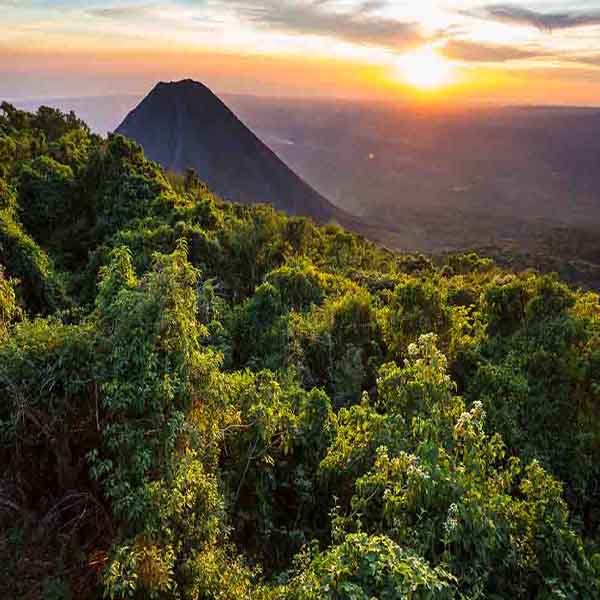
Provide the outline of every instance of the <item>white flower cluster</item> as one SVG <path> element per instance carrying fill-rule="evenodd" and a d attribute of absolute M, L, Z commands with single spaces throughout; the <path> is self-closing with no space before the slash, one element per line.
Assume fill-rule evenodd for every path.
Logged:
<path fill-rule="evenodd" d="M 455 439 L 466 438 L 474 438 L 478 432 L 483 429 L 483 425 L 486 415 L 483 405 L 480 401 L 475 401 L 470 411 L 461 414 L 454 428 L 454 435 Z"/>
<path fill-rule="evenodd" d="M 407 476 L 409 480 L 413 480 L 418 479 L 425 481 L 430 480 L 430 474 L 421 467 L 418 463 L 418 460 L 415 456 L 415 460 L 408 467 L 406 471 Z"/>
<path fill-rule="evenodd" d="M 448 536 L 455 532 L 459 525 L 459 515 L 458 506 L 453 502 L 448 509 L 448 516 L 444 524 L 444 528 L 445 532 Z"/>
<path fill-rule="evenodd" d="M 486 414 L 481 401 L 475 401 L 470 412 L 477 421 L 482 424 L 486 418 Z"/>

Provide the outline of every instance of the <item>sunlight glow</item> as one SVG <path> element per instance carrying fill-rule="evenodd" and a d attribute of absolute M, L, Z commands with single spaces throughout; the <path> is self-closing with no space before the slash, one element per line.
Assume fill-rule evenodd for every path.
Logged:
<path fill-rule="evenodd" d="M 401 56 L 398 62 L 398 69 L 401 79 L 406 83 L 421 90 L 434 90 L 448 85 L 454 81 L 455 76 L 454 69 L 451 63 L 439 54 L 434 48 L 428 47 L 423 47 Z"/>

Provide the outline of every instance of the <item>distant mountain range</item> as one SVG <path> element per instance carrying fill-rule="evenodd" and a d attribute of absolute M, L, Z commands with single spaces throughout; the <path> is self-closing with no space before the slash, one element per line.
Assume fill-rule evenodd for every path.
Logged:
<path fill-rule="evenodd" d="M 346 222 L 349 218 L 343 211 L 335 207 L 284 164 L 282 160 L 242 123 L 228 107 L 204 85 L 189 79 L 172 83 L 159 83 L 125 119 L 116 131 L 138 142 L 144 149 L 146 156 L 161 164 L 165 169 L 180 172 L 192 167 L 211 189 L 226 199 L 246 203 L 266 202 L 292 215 L 309 216 L 320 222 L 332 220 Z"/>

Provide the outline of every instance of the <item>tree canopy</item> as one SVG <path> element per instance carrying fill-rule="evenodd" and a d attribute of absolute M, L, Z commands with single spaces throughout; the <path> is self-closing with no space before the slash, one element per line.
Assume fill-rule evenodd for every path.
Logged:
<path fill-rule="evenodd" d="M 194 172 L 173 176 L 146 159 L 140 147 L 122 136 L 96 137 L 75 115 L 44 108 L 31 115 L 4 103 L 0 115 L 0 458 L 4 470 L 0 482 L 0 593 L 7 598 L 263 599 L 598 598 L 600 591 L 600 305 L 596 293 L 574 290 L 548 274 L 509 272 L 476 255 L 435 258 L 395 254 L 333 224 L 319 227 L 306 218 L 286 217 L 269 206 L 228 204 L 212 194 Z"/>

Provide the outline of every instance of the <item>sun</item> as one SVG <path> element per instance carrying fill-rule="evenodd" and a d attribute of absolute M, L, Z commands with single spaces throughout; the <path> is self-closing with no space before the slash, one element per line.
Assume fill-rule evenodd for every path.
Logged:
<path fill-rule="evenodd" d="M 399 74 L 403 81 L 415 88 L 426 91 L 433 90 L 449 85 L 454 80 L 454 71 L 451 63 L 444 58 L 434 49 L 430 47 L 424 47 L 403 55 L 399 58 L 398 67 Z"/>

